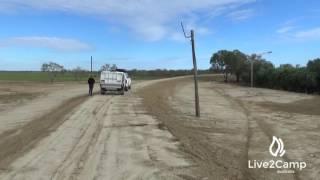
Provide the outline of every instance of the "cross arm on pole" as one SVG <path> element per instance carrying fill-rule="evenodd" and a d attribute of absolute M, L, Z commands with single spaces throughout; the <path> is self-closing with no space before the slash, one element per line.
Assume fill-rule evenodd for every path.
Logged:
<path fill-rule="evenodd" d="M 182 31 L 183 31 L 185 39 L 186 38 L 191 38 L 191 35 L 188 36 L 185 31 L 183 23 L 181 22 Z"/>

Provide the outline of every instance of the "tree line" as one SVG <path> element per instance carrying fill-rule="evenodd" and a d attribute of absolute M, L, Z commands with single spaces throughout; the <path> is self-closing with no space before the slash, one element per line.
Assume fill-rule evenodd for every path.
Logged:
<path fill-rule="evenodd" d="M 289 64 L 284 64 L 276 67 L 270 62 L 255 54 L 251 55 L 247 55 L 239 50 L 227 51 L 229 50 L 220 50 L 212 55 L 210 60 L 211 68 L 216 71 L 224 73 L 226 83 L 230 80 L 227 78 L 231 75 L 235 76 L 237 82 L 241 82 L 245 84 L 249 84 L 251 80 L 251 61 L 253 61 L 253 81 L 255 86 L 268 88 L 285 90 L 298 92 L 313 93 L 320 93 L 320 58 L 309 60 L 308 64 L 304 67 L 296 66 Z"/>
<path fill-rule="evenodd" d="M 54 82 L 58 77 L 59 76 L 70 75 L 70 73 L 73 77 L 75 81 L 82 81 L 89 77 L 91 73 L 90 72 L 90 71 L 80 67 L 78 67 L 69 70 L 64 68 L 64 66 L 54 62 L 47 62 L 49 63 L 44 63 L 41 67 L 41 71 L 47 73 L 50 82 Z M 192 69 L 188 70 L 170 70 L 164 69 L 146 70 L 130 69 L 132 70 L 128 70 L 128 74 L 130 75 L 132 79 L 151 79 L 166 78 L 178 76 L 190 75 L 194 74 Z M 112 70 L 110 71 L 115 70 L 118 68 L 116 64 L 105 64 L 100 67 L 98 71 L 94 71 L 92 74 L 96 77 L 99 76 L 99 72 L 103 71 Z M 206 74 L 210 72 L 210 70 L 199 70 L 198 74 Z"/>
<path fill-rule="evenodd" d="M 50 62 L 46 63 L 43 63 L 41 67 L 41 71 L 46 73 L 47 71 L 50 82 L 54 82 L 58 75 L 62 76 L 68 73 L 73 75 L 75 81 L 80 81 L 88 77 L 91 73 L 90 71 L 80 67 L 79 66 L 75 68 L 71 69 L 67 70 L 69 69 L 64 68 L 64 66 L 54 62 Z M 105 64 L 100 67 L 99 72 L 109 70 L 116 70 L 117 68 L 118 67 L 114 64 L 110 65 L 111 64 Z M 96 76 L 97 72 L 93 72 L 93 75 Z"/>

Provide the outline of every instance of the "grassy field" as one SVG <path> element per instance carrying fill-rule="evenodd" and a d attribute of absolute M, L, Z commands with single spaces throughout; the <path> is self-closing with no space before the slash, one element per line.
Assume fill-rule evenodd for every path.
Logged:
<path fill-rule="evenodd" d="M 39 72 L 33 71 L 35 72 L 27 71 L 29 72 L 19 71 L 0 71 L 0 81 L 24 81 L 43 82 L 51 82 L 51 76 L 49 73 L 45 72 Z M 88 78 L 89 74 L 90 73 L 85 73 L 77 75 L 73 74 L 75 73 L 68 72 L 64 72 L 66 73 L 58 73 L 54 78 L 54 82 L 73 81 L 84 81 Z"/>
<path fill-rule="evenodd" d="M 21 81 L 42 82 L 51 82 L 51 77 L 53 75 L 47 72 L 33 71 L 0 71 L 0 81 Z M 178 76 L 185 75 L 188 73 L 171 73 L 165 72 L 167 73 L 160 72 L 156 73 L 143 71 L 144 72 L 129 72 L 129 74 L 133 80 L 149 80 L 165 78 L 173 77 Z M 55 77 L 54 78 L 54 82 L 83 82 L 87 80 L 90 75 L 90 72 L 84 72 L 77 74 L 73 72 L 66 72 L 62 73 L 57 73 Z M 97 81 L 99 78 L 99 72 L 93 72 L 94 75 Z"/>

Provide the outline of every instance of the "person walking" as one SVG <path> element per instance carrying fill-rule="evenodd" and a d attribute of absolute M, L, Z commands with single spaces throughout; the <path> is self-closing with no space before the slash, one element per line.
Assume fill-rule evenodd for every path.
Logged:
<path fill-rule="evenodd" d="M 91 75 L 88 80 L 89 90 L 89 96 L 92 96 L 93 94 L 93 90 L 95 82 L 95 80 Z"/>

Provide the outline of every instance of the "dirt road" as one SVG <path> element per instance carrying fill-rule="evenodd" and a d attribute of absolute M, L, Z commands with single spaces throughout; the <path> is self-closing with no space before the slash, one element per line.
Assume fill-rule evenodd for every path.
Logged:
<path fill-rule="evenodd" d="M 135 90 L 131 93 L 128 93 L 124 96 L 105 96 L 97 95 L 82 102 L 82 98 L 73 99 L 69 103 L 78 101 L 79 106 L 75 107 L 74 106 L 68 107 L 65 102 L 59 109 L 70 109 L 69 113 L 64 112 L 52 113 L 46 117 L 30 120 L 26 126 L 19 126 L 14 133 L 8 133 L 0 138 L 1 147 L 0 154 L 4 158 L 0 160 L 1 168 L 0 179 L 117 179 L 174 179 L 197 178 L 197 176 L 192 174 L 193 165 L 186 154 L 179 149 L 179 143 L 168 131 L 160 129 L 159 122 L 142 108 L 142 100 L 136 95 Z M 50 127 L 46 126 L 39 126 L 42 120 L 51 123 Z M 25 138 L 29 136 L 35 139 Z M 141 83 L 138 87 L 144 86 Z M 49 117 L 54 115 L 54 119 Z M 23 145 L 16 145 L 21 143 L 22 141 Z"/>
<path fill-rule="evenodd" d="M 106 96 L 98 95 L 91 97 L 84 96 L 82 91 L 87 87 L 73 87 L 67 88 L 69 100 L 62 101 L 58 97 L 60 91 L 36 99 L 27 104 L 20 106 L 0 115 L 0 179 L 108 179 L 112 180 L 123 179 L 184 179 L 188 180 L 241 179 L 315 179 L 320 173 L 320 165 L 319 116 L 316 110 L 296 112 L 299 107 L 299 102 L 304 102 L 310 109 L 314 108 L 314 101 L 316 97 L 292 93 L 261 89 L 252 89 L 224 84 L 206 80 L 200 82 L 201 118 L 194 118 L 193 87 L 192 78 L 180 78 L 168 80 L 146 81 L 134 85 L 134 89 L 124 96 L 110 95 Z M 274 169 L 248 169 L 248 160 L 267 160 L 272 159 L 268 149 L 273 136 L 282 137 L 287 153 L 281 159 L 285 161 L 306 161 L 308 167 L 301 171 L 297 171 L 293 174 L 280 174 Z M 22 113 L 14 113 L 27 109 L 31 112 L 35 109 L 42 107 L 44 102 L 56 102 L 44 110 L 32 115 L 27 115 L 24 119 Z"/>

